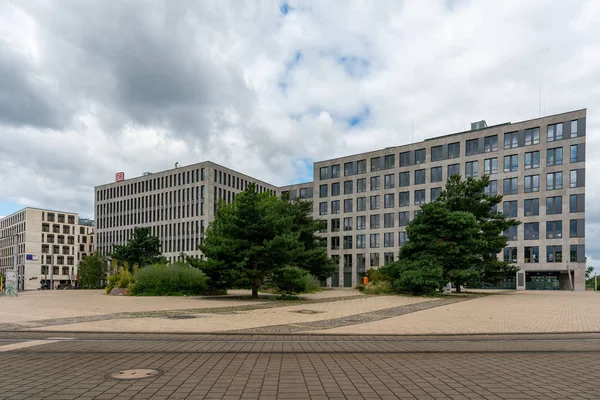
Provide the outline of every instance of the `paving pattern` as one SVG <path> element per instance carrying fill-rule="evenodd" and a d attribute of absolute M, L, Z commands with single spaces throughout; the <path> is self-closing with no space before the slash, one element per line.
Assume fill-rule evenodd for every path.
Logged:
<path fill-rule="evenodd" d="M 600 379 L 600 334 L 444 336 L 401 337 L 397 336 L 247 335 L 69 334 L 69 338 L 53 338 L 43 332 L 7 332 L 0 335 L 0 346 L 37 340 L 39 344 L 0 353 L 0 399 L 261 399 L 494 399 L 598 399 L 597 383 Z M 106 378 L 107 374 L 130 369 L 157 369 L 161 374 L 144 379 L 123 381 Z M 53 343 L 41 343 L 44 339 Z"/>

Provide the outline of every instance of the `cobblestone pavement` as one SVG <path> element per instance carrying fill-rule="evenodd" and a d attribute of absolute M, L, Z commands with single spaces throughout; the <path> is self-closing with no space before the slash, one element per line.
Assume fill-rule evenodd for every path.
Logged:
<path fill-rule="evenodd" d="M 598 399 L 597 383 L 600 379 L 600 334 L 439 336 L 411 336 L 235 335 L 83 334 L 67 334 L 62 338 L 53 337 L 46 332 L 8 332 L 0 334 L 0 399 L 11 399 L 315 399 Z M 129 369 L 159 369 L 160 376 L 124 381 L 108 378 L 107 374 Z M 1 351 L 9 345 L 16 350 Z"/>

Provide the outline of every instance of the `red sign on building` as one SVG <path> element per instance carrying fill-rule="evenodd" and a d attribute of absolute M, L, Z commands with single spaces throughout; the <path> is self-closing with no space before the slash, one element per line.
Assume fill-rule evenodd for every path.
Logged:
<path fill-rule="evenodd" d="M 125 177 L 124 172 L 117 172 L 115 176 L 115 178 L 117 182 L 122 181 L 126 178 Z"/>

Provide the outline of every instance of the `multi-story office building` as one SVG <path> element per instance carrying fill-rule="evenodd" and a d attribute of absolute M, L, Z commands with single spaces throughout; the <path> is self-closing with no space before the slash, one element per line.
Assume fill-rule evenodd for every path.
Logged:
<path fill-rule="evenodd" d="M 313 201 L 313 216 L 327 220 L 327 230 L 320 233 L 326 236 L 330 255 L 338 261 L 340 270 L 327 281 L 333 287 L 352 287 L 358 283 L 368 268 L 376 268 L 394 260 L 407 237 L 405 227 L 424 203 L 437 199 L 450 175 L 457 174 L 466 177 L 491 176 L 488 192 L 504 195 L 502 210 L 507 216 L 519 219 L 523 224 L 506 232 L 510 242 L 500 257 L 519 265 L 520 271 L 503 285 L 520 289 L 553 288 L 584 290 L 585 250 L 585 155 L 586 109 L 526 121 L 489 126 L 483 121 L 472 124 L 471 130 L 429 139 L 421 142 L 314 163 L 314 182 L 276 187 L 210 162 L 206 162 L 96 187 L 97 248 L 106 253 L 112 251 L 112 245 L 126 243 L 135 226 L 149 226 L 161 240 L 164 254 L 172 261 L 183 252 L 197 257 L 201 255 L 197 248 L 214 214 L 217 198 L 229 202 L 251 182 L 256 182 L 260 191 L 269 191 L 274 194 L 288 193 L 290 199 L 298 198 Z"/>
<path fill-rule="evenodd" d="M 0 273 L 17 266 L 19 280 L 18 285 L 19 290 L 35 290 L 43 286 L 49 287 L 52 280 L 57 287 L 69 286 L 74 288 L 77 284 L 77 266 L 79 261 L 93 250 L 93 221 L 79 219 L 76 213 L 65 212 L 33 208 L 28 207 L 4 218 L 0 219 Z"/>
<path fill-rule="evenodd" d="M 211 162 L 204 162 L 155 173 L 146 173 L 138 177 L 95 187 L 96 242 L 98 250 L 105 254 L 110 254 L 116 245 L 126 244 L 132 235 L 135 227 L 150 227 L 153 235 L 160 237 L 163 254 L 169 261 L 177 260 L 182 253 L 201 258 L 201 252 L 197 249 L 202 243 L 203 237 L 209 222 L 213 220 L 216 207 L 219 199 L 229 203 L 235 198 L 235 194 L 244 190 L 249 183 L 254 182 L 260 192 L 277 193 L 277 187 Z"/>

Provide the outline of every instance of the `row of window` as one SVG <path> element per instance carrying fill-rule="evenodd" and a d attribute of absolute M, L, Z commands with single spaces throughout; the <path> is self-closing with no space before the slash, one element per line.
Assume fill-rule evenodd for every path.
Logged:
<path fill-rule="evenodd" d="M 22 211 L 18 213 L 1 219 L 0 220 L 0 229 L 3 229 L 9 227 L 16 224 L 20 222 L 24 222 L 26 217 L 25 212 L 26 211 Z M 1 233 L 3 233 L 0 237 L 2 237 L 6 236 L 4 232 L 0 232 Z"/>
<path fill-rule="evenodd" d="M 546 247 L 546 262 L 551 263 L 558 263 L 563 262 L 563 245 L 550 245 Z M 539 263 L 539 246 L 526 246 L 524 249 L 524 263 Z M 517 247 L 506 247 L 503 251 L 503 255 L 504 261 L 516 263 L 518 259 L 518 251 Z M 580 262 L 579 259 L 581 255 L 578 254 L 578 248 L 583 246 L 577 245 L 569 245 L 569 252 L 570 252 L 568 260 L 571 262 Z"/>
<path fill-rule="evenodd" d="M 551 215 L 562 214 L 563 210 L 563 205 L 562 196 L 553 196 L 549 197 L 546 197 L 546 215 Z M 569 196 L 569 213 L 585 212 L 585 194 L 573 194 Z M 539 216 L 540 201 L 539 198 L 523 199 L 523 216 Z M 518 212 L 518 200 L 503 201 L 503 212 L 506 217 L 511 218 L 515 218 L 519 217 Z"/>
<path fill-rule="evenodd" d="M 42 212 L 42 221 L 52 222 L 65 223 L 66 220 L 68 222 L 67 223 L 72 225 L 75 224 L 75 216 L 73 215 L 67 215 L 65 220 L 65 214 L 56 214 L 52 212 Z"/>
<path fill-rule="evenodd" d="M 354 249 L 352 248 L 361 249 L 367 247 L 367 234 L 359 234 L 355 235 L 347 235 L 342 237 L 336 236 L 330 238 L 330 250 L 340 250 L 340 241 L 343 249 Z M 383 236 L 383 247 L 395 247 L 395 232 L 388 232 L 383 234 L 377 233 L 368 234 L 369 243 L 369 248 L 377 248 L 381 247 L 381 239 Z M 401 246 L 408 240 L 406 232 L 398 232 L 398 245 Z"/>
<path fill-rule="evenodd" d="M 74 267 L 69 267 L 63 266 L 62 269 L 62 274 L 60 273 L 61 271 L 59 266 L 54 266 L 53 269 L 53 275 L 55 276 L 59 275 L 70 276 L 75 276 L 75 272 Z M 41 265 L 41 271 L 40 269 L 41 275 L 45 275 L 45 276 L 50 274 L 49 266 L 45 265 Z M 67 262 L 68 265 L 74 265 L 73 260 L 70 261 L 72 262 Z M 64 264 L 64 262 L 60 262 L 59 264 Z"/>
<path fill-rule="evenodd" d="M 366 254 L 364 253 L 355 254 L 356 258 L 356 267 L 357 273 L 363 275 L 366 271 Z M 380 267 L 380 253 L 376 252 L 377 253 L 369 253 L 369 267 Z M 353 254 L 343 254 L 343 266 L 345 270 L 351 270 L 353 263 Z M 394 261 L 394 252 L 384 252 L 384 265 Z M 340 259 L 339 255 L 332 255 L 331 257 L 336 265 L 340 265 Z M 333 278 L 337 276 L 338 272 L 334 272 L 332 279 L 332 286 L 337 286 L 337 279 Z M 347 286 L 348 281 L 347 279 L 349 274 L 345 273 L 344 285 Z M 350 277 L 350 284 L 351 282 L 351 275 Z"/>
<path fill-rule="evenodd" d="M 219 171 L 215 169 L 214 172 L 214 183 L 218 183 L 240 191 L 244 191 L 251 182 L 242 178 L 237 177 L 225 172 Z M 256 184 L 256 191 L 259 193 L 268 192 L 274 195 L 275 191 L 257 183 Z"/>
<path fill-rule="evenodd" d="M 555 221 L 546 221 L 546 228 L 545 235 L 546 239 L 558 239 L 563 238 L 563 225 L 562 220 L 557 220 Z M 569 222 L 569 237 L 572 238 L 585 237 L 585 220 L 581 219 L 571 219 Z M 529 222 L 523 224 L 524 240 L 536 240 L 540 239 L 540 222 Z M 518 231 L 517 226 L 511 226 L 503 233 L 508 239 L 510 241 L 518 240 Z"/>

